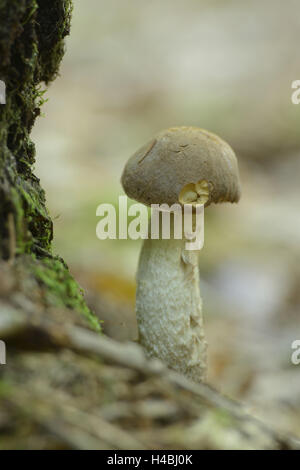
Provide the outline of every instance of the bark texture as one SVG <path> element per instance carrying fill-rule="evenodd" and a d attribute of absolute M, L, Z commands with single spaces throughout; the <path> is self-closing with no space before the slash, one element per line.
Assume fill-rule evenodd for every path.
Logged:
<path fill-rule="evenodd" d="M 64 262 L 58 257 L 52 256 L 51 243 L 53 236 L 53 225 L 45 203 L 45 194 L 38 179 L 32 171 L 35 160 L 35 147 L 30 137 L 31 130 L 44 102 L 43 97 L 48 84 L 56 78 L 61 60 L 64 54 L 64 39 L 69 34 L 72 8 L 72 0 L 0 0 L 0 79 L 6 83 L 6 105 L 0 105 L 0 258 L 16 265 L 26 266 L 41 287 L 45 286 L 45 295 L 46 301 L 73 308 L 86 316 L 95 328 L 99 328 L 96 319 L 85 304 L 80 290 L 70 275 Z"/>

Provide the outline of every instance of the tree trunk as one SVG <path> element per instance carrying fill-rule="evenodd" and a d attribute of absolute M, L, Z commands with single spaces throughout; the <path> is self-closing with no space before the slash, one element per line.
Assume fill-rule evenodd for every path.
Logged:
<path fill-rule="evenodd" d="M 57 76 L 61 60 L 64 54 L 64 38 L 69 34 L 72 5 L 71 0 L 0 0 L 0 79 L 6 84 L 6 104 L 0 104 L 0 259 L 7 261 L 16 268 L 21 265 L 31 277 L 35 279 L 39 289 L 44 289 L 44 303 L 74 308 L 87 317 L 94 328 L 99 329 L 98 321 L 86 305 L 78 286 L 69 273 L 67 267 L 61 258 L 52 255 L 51 246 L 53 235 L 53 225 L 45 203 L 45 194 L 38 179 L 33 172 L 33 165 L 35 161 L 35 147 L 30 137 L 31 130 L 43 104 L 44 89 Z"/>

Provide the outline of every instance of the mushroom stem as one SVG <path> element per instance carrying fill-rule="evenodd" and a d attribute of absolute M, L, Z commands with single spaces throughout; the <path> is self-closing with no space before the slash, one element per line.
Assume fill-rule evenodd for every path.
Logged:
<path fill-rule="evenodd" d="M 198 261 L 199 251 L 186 251 L 185 246 L 187 241 L 184 236 L 180 239 L 174 239 L 174 214 L 171 212 L 171 239 L 153 239 L 149 238 L 145 240 L 141 251 L 137 276 L 136 310 L 140 341 L 149 357 L 158 357 L 172 369 L 182 373 L 197 383 L 205 380 L 207 367 L 206 352 L 207 347 L 204 335 L 202 312 L 202 302 L 200 294 Z"/>

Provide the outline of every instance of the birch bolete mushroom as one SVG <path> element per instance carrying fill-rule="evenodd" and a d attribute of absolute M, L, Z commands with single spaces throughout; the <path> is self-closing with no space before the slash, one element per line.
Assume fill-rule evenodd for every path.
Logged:
<path fill-rule="evenodd" d="M 140 256 L 137 277 L 136 310 L 140 341 L 148 356 L 159 358 L 171 368 L 182 373 L 195 382 L 205 381 L 206 376 L 206 343 L 204 334 L 202 312 L 202 302 L 200 294 L 198 261 L 199 251 L 187 251 L 185 235 L 180 239 L 174 238 L 174 214 L 170 239 L 145 239 Z M 136 152 L 127 162 L 122 177 L 123 188 L 129 197 L 147 205 L 156 204 L 191 204 L 195 206 L 202 204 L 206 207 L 213 202 L 238 202 L 240 195 L 240 187 L 237 160 L 233 151 L 229 145 L 214 134 L 196 127 L 174 127 L 161 132 L 152 140 Z"/>

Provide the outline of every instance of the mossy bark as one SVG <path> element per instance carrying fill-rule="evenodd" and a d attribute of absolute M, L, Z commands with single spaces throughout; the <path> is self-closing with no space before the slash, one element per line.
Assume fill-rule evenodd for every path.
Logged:
<path fill-rule="evenodd" d="M 35 147 L 30 135 L 34 122 L 39 115 L 43 99 L 44 88 L 56 78 L 61 60 L 64 54 L 64 39 L 69 33 L 72 8 L 72 0 L 0 0 L 0 79 L 6 83 L 6 105 L 0 105 L 0 259 L 20 264 L 24 263 L 42 286 L 50 292 L 51 302 L 74 308 L 89 318 L 96 329 L 98 324 L 97 320 L 87 307 L 78 286 L 69 273 L 64 261 L 52 255 L 51 246 L 53 235 L 53 225 L 45 204 L 45 194 L 32 170 L 35 159 Z"/>

